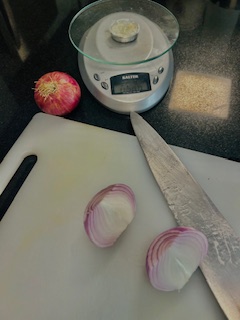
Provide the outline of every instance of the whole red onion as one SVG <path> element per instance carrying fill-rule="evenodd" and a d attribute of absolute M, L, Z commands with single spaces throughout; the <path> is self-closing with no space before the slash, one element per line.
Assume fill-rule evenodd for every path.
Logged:
<path fill-rule="evenodd" d="M 34 99 L 38 106 L 43 112 L 54 115 L 59 115 L 59 116 L 68 114 L 76 108 L 80 100 L 81 96 L 81 90 L 76 80 L 72 77 L 66 73 L 57 71 L 53 71 L 55 72 L 46 73 L 36 81 L 34 91 Z"/>

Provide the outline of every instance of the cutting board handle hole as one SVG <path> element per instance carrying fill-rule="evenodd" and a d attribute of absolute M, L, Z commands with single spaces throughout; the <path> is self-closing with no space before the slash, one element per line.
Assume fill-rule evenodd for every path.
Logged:
<path fill-rule="evenodd" d="M 24 158 L 24 159 L 16 171 L 6 187 L 3 192 L 0 196 L 0 220 L 1 220 L 11 204 L 22 185 L 30 173 L 37 161 L 37 156 L 35 155 L 30 155 Z"/>

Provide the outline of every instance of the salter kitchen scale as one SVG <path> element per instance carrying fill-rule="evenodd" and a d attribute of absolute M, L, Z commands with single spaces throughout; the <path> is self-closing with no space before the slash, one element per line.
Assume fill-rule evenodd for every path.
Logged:
<path fill-rule="evenodd" d="M 81 75 L 86 86 L 93 96 L 106 107 L 118 113 L 128 113 L 132 111 L 143 112 L 155 106 L 163 97 L 167 91 L 173 75 L 173 61 L 172 48 L 178 37 L 179 31 L 178 23 L 172 13 L 156 2 L 148 0 L 99 0 L 85 7 L 75 15 L 69 26 L 69 36 L 72 43 L 78 51 L 78 62 Z"/>

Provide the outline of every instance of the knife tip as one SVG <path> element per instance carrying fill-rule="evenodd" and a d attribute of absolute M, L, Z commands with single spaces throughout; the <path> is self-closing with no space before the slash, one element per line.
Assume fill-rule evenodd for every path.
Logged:
<path fill-rule="evenodd" d="M 132 122 L 138 118 L 139 117 L 140 117 L 138 113 L 134 111 L 130 112 L 130 118 L 131 122 Z"/>

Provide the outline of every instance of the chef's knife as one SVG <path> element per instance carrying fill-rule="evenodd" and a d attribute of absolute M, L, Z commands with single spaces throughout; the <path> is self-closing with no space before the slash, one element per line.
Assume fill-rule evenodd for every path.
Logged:
<path fill-rule="evenodd" d="M 132 112 L 130 116 L 133 128 L 152 172 L 178 224 L 184 226 L 190 226 L 199 230 L 205 234 L 208 240 L 209 245 L 208 254 L 200 266 L 208 284 L 216 298 L 223 311 L 229 320 L 240 320 L 240 238 L 229 224 L 197 182 L 194 179 L 173 151 L 161 137 L 139 114 Z"/>

